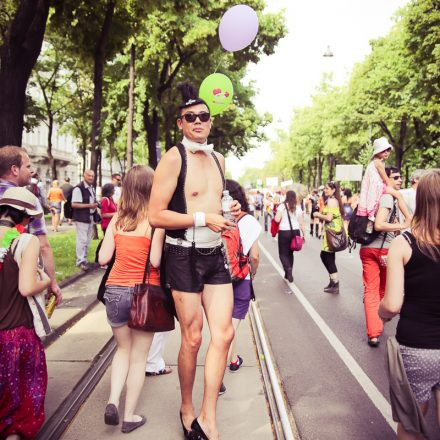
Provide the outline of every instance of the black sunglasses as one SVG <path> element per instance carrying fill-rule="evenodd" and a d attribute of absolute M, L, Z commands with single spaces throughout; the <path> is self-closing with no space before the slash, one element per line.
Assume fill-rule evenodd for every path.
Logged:
<path fill-rule="evenodd" d="M 401 179 L 401 175 L 398 175 L 394 176 L 390 176 L 392 179 L 397 180 Z"/>
<path fill-rule="evenodd" d="M 209 112 L 202 112 L 195 114 L 197 113 L 188 112 L 181 116 L 180 119 L 184 118 L 188 123 L 194 123 L 198 117 L 201 122 L 207 122 L 209 121 L 211 116 Z"/>

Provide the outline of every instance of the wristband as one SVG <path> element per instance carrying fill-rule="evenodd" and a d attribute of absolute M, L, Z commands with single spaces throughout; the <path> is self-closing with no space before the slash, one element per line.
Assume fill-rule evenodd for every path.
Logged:
<path fill-rule="evenodd" d="M 197 227 L 202 227 L 206 226 L 206 220 L 205 213 L 203 212 L 195 212 L 193 215 L 194 222 L 194 226 Z"/>

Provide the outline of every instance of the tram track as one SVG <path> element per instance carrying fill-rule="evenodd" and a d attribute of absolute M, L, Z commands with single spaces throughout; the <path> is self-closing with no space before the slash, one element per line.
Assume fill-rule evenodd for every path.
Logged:
<path fill-rule="evenodd" d="M 38 434 L 37 440 L 59 440 L 67 430 L 77 414 L 101 380 L 112 360 L 116 347 L 113 337 L 103 340 L 97 351 L 97 355 L 89 354 L 89 367 L 72 384 L 71 391 L 66 392 L 64 400 L 60 395 L 60 402 L 49 417 Z M 274 438 L 278 440 L 298 440 L 299 436 L 282 389 L 278 373 L 273 361 L 273 356 L 265 333 L 264 326 L 256 304 L 252 303 L 249 315 L 252 333 L 255 344 L 268 409 L 272 423 Z M 62 345 L 70 344 L 69 330 L 94 310 L 97 302 L 93 301 L 61 327 L 45 344 L 48 347 L 66 337 Z M 57 362 L 68 364 L 72 362 L 84 362 L 84 360 L 74 361 L 70 358 L 66 358 Z M 63 367 L 61 374 L 71 374 Z"/>
<path fill-rule="evenodd" d="M 102 377 L 105 373 L 112 360 L 113 355 L 116 349 L 116 344 L 112 336 L 105 345 L 94 358 L 90 366 L 78 382 L 71 392 L 52 415 L 45 423 L 37 436 L 37 440 L 56 440 L 60 439 L 83 404 L 98 384 Z"/>

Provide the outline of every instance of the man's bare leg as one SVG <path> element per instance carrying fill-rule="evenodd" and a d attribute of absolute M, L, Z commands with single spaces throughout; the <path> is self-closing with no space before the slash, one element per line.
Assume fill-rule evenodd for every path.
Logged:
<path fill-rule="evenodd" d="M 181 407 L 182 419 L 187 430 L 190 430 L 191 424 L 196 415 L 192 399 L 192 394 L 195 377 L 197 359 L 197 355 L 200 347 L 202 338 L 201 334 L 203 325 L 203 313 L 201 305 L 201 294 L 173 291 L 173 297 L 181 330 L 181 345 L 178 358 L 178 371 L 181 390 L 181 396 L 182 400 Z"/>
<path fill-rule="evenodd" d="M 208 349 L 205 361 L 205 372 L 204 394 L 202 406 L 198 420 L 203 430 L 210 440 L 217 440 L 219 436 L 216 423 L 216 409 L 219 391 L 225 370 L 228 351 L 231 343 L 234 337 L 234 329 L 232 325 L 233 297 L 232 284 L 224 284 L 222 285 L 205 285 L 204 291 L 202 295 L 202 303 L 204 308 L 211 334 L 211 340 Z"/>

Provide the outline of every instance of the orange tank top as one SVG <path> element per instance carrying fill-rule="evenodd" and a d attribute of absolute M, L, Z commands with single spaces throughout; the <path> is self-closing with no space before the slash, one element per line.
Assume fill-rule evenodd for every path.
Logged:
<path fill-rule="evenodd" d="M 115 262 L 110 272 L 106 285 L 126 286 L 131 287 L 142 282 L 146 262 L 151 245 L 151 240 L 144 236 L 134 236 L 119 234 L 115 234 L 114 239 L 115 240 L 116 254 Z M 150 283 L 154 285 L 160 285 L 160 279 L 159 270 L 151 266 L 150 273 Z"/>

